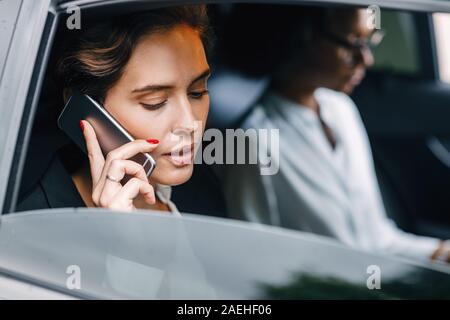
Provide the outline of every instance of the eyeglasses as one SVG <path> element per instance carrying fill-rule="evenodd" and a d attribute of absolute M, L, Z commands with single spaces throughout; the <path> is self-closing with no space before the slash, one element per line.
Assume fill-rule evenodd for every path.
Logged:
<path fill-rule="evenodd" d="M 362 49 L 367 49 L 371 51 L 379 45 L 382 41 L 385 35 L 385 31 L 378 29 L 373 31 L 367 39 L 363 39 L 355 37 L 347 39 L 337 35 L 330 32 L 324 31 L 321 32 L 324 37 L 338 45 L 348 50 L 350 54 L 348 58 L 348 63 L 355 63 L 355 54 L 361 54 Z"/>
<path fill-rule="evenodd" d="M 366 39 L 361 39 L 356 37 L 352 38 L 346 39 L 330 32 L 324 31 L 322 33 L 327 39 L 341 46 L 353 51 L 357 51 L 362 49 L 367 48 L 371 50 L 379 45 L 382 41 L 386 33 L 382 30 L 378 29 L 372 32 L 370 36 Z"/>

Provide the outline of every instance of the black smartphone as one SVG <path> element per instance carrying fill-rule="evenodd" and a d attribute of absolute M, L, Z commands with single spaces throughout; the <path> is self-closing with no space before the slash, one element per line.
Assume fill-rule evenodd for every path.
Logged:
<path fill-rule="evenodd" d="M 111 151 L 119 147 L 124 144 L 135 140 L 105 108 L 92 98 L 87 95 L 77 91 L 69 99 L 57 120 L 58 127 L 66 133 L 80 148 L 87 155 L 87 149 L 85 140 L 79 124 L 80 120 L 85 120 L 89 122 L 94 129 L 100 146 L 105 157 Z M 148 178 L 156 167 L 156 162 L 150 154 L 146 153 L 140 153 L 129 159 L 142 165 Z"/>

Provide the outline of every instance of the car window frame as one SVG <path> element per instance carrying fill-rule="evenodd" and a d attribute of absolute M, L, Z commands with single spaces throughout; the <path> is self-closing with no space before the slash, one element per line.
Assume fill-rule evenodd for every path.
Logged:
<path fill-rule="evenodd" d="M 435 36 L 432 15 L 432 11 L 423 15 L 417 14 L 416 21 L 418 33 L 417 38 L 418 36 L 419 52 L 419 62 L 421 65 L 421 69 L 423 78 L 429 80 L 438 81 L 439 77 L 438 56 L 437 58 L 436 40 Z"/>
<path fill-rule="evenodd" d="M 277 4 L 303 4 L 307 5 L 313 3 L 316 5 L 325 5 L 329 4 L 338 5 L 357 5 L 364 6 L 377 5 L 383 8 L 406 10 L 423 11 L 427 12 L 444 11 L 450 12 L 450 2 L 445 2 L 441 0 L 404 0 L 400 1 L 396 0 L 313 0 L 277 0 Z M 104 4 L 106 0 L 57 0 L 60 7 L 64 9 L 72 5 L 82 6 L 86 8 L 90 7 L 92 8 Z M 230 2 L 226 0 L 212 0 L 200 1 L 180 1 L 172 2 L 171 5 L 173 5 L 198 2 L 212 4 Z M 121 4 L 136 2 L 135 0 L 111 0 L 110 3 Z M 272 2 L 265 0 L 247 0 L 246 3 L 267 3 Z M 161 2 L 157 0 L 154 1 L 150 0 L 149 2 Z"/>
<path fill-rule="evenodd" d="M 19 47 L 21 34 L 27 31 L 33 35 L 32 40 L 28 45 L 28 56 L 25 62 L 21 62 L 22 66 L 25 70 L 20 82 L 16 80 L 11 86 L 16 90 L 7 94 L 0 89 L 0 97 L 2 101 L 14 101 L 7 130 L 7 141 L 0 159 L 0 200 L 1 214 L 14 212 L 18 196 L 21 178 L 34 117 L 48 60 L 59 18 L 70 7 L 77 6 L 82 10 L 98 8 L 108 6 L 142 5 L 148 6 L 168 6 L 164 1 L 155 0 L 145 4 L 137 0 L 113 0 L 109 1 L 99 0 L 58 1 L 46 0 L 38 1 L 30 0 L 22 0 L 24 4 L 19 14 L 16 30 L 16 34 L 11 43 L 11 55 L 19 54 L 24 49 Z M 428 1 L 405 1 L 400 3 L 392 0 L 317 0 L 315 4 L 322 5 L 332 4 L 369 6 L 374 4 L 378 5 L 383 9 L 392 9 L 434 12 L 450 12 L 450 3 L 432 0 Z M 428 66 L 429 77 L 436 78 L 437 74 L 436 58 L 434 44 L 431 52 L 425 54 L 424 66 Z M 293 5 L 312 4 L 308 0 L 284 1 L 279 2 Z M 214 4 L 224 3 L 224 0 L 217 0 L 213 1 L 197 1 L 201 3 Z M 188 1 L 178 1 L 169 5 L 179 5 L 185 3 L 193 3 Z M 249 3 L 262 3 L 268 1 L 256 0 L 250 0 Z M 5 72 L 13 64 L 7 61 Z M 427 21 L 430 31 L 431 14 Z M 28 71 L 24 68 L 32 64 Z M 430 53 L 433 59 L 429 59 Z M 2 98 L 8 96 L 8 100 Z"/>
<path fill-rule="evenodd" d="M 0 83 L 3 75 L 3 71 L 8 54 L 12 37 L 14 33 L 15 27 L 22 3 L 22 0 L 5 0 L 0 3 L 0 8 L 3 8 L 0 11 L 0 19 L 1 23 L 0 34 L 0 39 L 1 43 L 0 50 Z"/>
<path fill-rule="evenodd" d="M 51 0 L 34 1 L 30 0 L 23 0 L 18 14 L 14 31 L 10 44 L 8 56 L 5 62 L 0 89 L 0 99 L 2 103 L 0 109 L 4 126 L 0 127 L 0 132 L 5 138 L 5 143 L 1 145 L 0 156 L 0 201 L 1 213 L 10 210 L 11 205 L 14 201 L 13 189 L 19 185 L 16 181 L 17 175 L 22 170 L 17 170 L 20 166 L 20 156 L 26 146 L 24 137 L 31 129 L 28 124 L 32 122 L 32 117 L 25 116 L 33 114 L 28 112 L 30 106 L 36 102 L 40 90 L 33 90 L 41 79 L 41 73 L 35 70 L 37 66 L 43 66 L 35 61 L 38 61 L 42 47 L 43 32 L 50 10 Z"/>

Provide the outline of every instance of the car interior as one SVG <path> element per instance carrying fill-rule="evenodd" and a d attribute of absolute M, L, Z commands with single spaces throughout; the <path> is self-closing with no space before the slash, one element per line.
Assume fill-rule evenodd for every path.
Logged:
<path fill-rule="evenodd" d="M 450 117 L 450 86 L 439 81 L 432 15 L 427 13 L 383 10 L 383 27 L 387 36 L 374 53 L 376 63 L 352 96 L 362 116 L 370 139 L 380 186 L 388 213 L 402 229 L 414 233 L 450 239 L 450 204 L 448 194 L 450 187 L 450 127 L 447 122 Z M 207 127 L 221 130 L 236 128 L 268 85 L 270 74 L 248 74 L 252 60 L 259 57 L 252 46 L 263 40 L 260 34 L 250 34 L 245 38 L 238 34 L 242 25 L 253 24 L 254 15 L 249 14 L 249 7 L 269 4 L 227 4 L 210 4 L 209 10 L 216 37 L 214 52 L 209 60 L 213 73 L 209 83 L 211 102 Z M 52 51 L 48 62 L 36 112 L 27 115 L 33 123 L 30 139 L 22 149 L 26 151 L 16 200 L 21 199 L 40 178 L 55 151 L 67 142 L 67 137 L 57 128 L 56 119 L 60 110 L 51 107 L 47 102 L 52 99 L 55 86 L 50 76 L 53 63 L 58 54 L 58 42 L 67 37 L 64 19 L 60 19 L 59 26 L 55 36 L 46 38 L 51 44 Z M 220 182 L 220 165 L 197 164 L 191 181 L 173 188 L 173 200 L 181 211 L 192 213 L 226 218 L 228 215 Z M 85 19 L 96 19 L 101 14 L 102 19 L 126 12 L 151 8 L 151 4 L 138 3 L 125 6 L 120 4 L 88 7 L 83 12 Z M 245 63 L 240 59 L 243 55 L 250 57 Z"/>

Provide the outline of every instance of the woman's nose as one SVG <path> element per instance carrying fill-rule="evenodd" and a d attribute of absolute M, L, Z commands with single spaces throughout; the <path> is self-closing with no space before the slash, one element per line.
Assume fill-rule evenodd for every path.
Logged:
<path fill-rule="evenodd" d="M 359 62 L 365 67 L 369 67 L 373 65 L 374 63 L 374 57 L 372 52 L 370 48 L 368 47 L 362 47 L 360 50 L 359 58 Z"/>
<path fill-rule="evenodd" d="M 177 135 L 190 135 L 196 131 L 199 125 L 197 121 L 193 112 L 192 107 L 190 103 L 188 98 L 182 100 L 179 106 L 179 112 L 177 112 L 177 119 L 176 123 L 174 127 L 173 133 Z"/>

